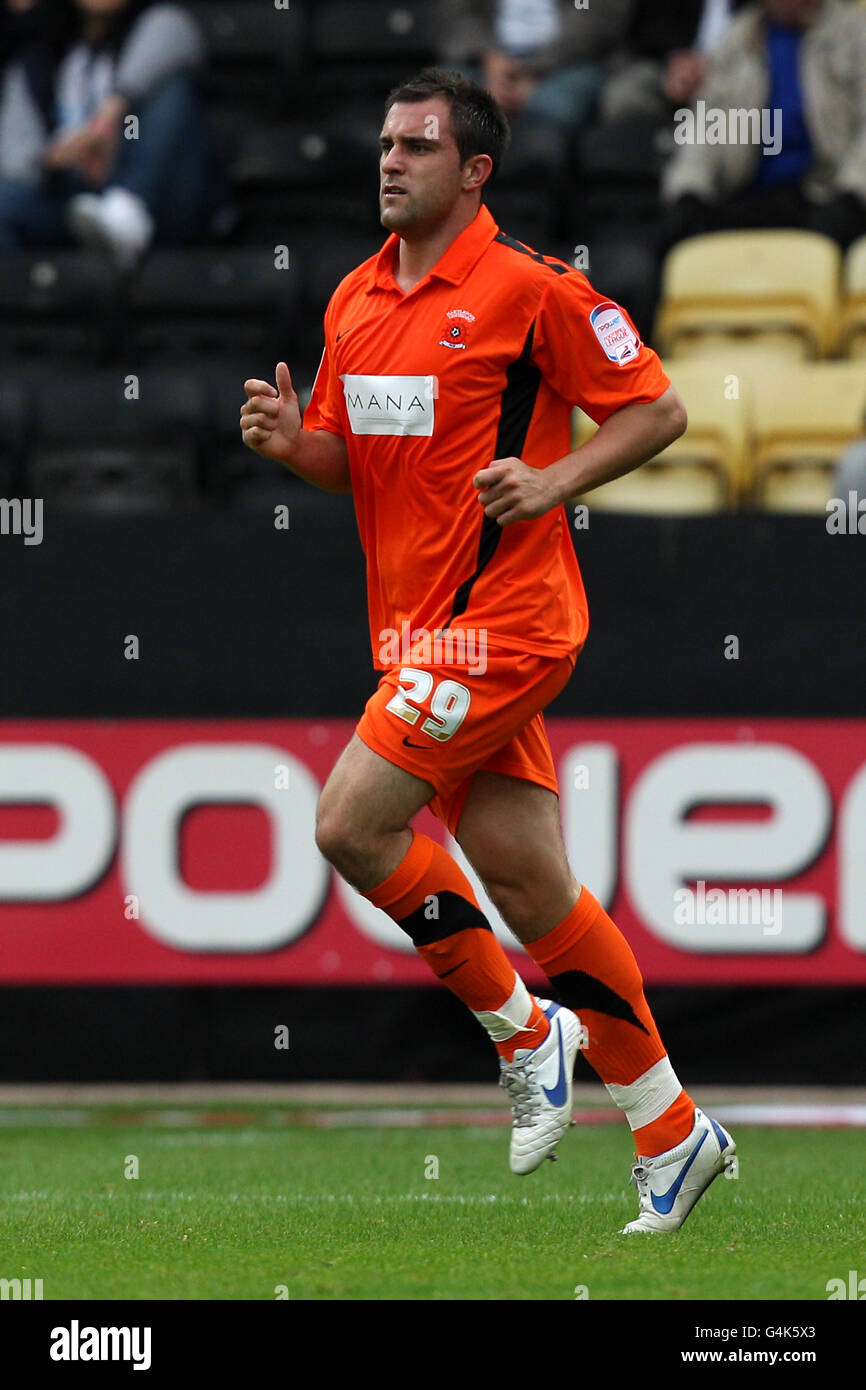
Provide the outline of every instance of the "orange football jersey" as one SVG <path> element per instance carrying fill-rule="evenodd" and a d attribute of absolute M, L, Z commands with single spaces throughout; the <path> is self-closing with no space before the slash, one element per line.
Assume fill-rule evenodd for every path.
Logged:
<path fill-rule="evenodd" d="M 492 646 L 545 655 L 562 655 L 582 646 L 588 629 L 587 603 L 564 506 L 535 519 L 502 526 L 486 517 L 472 478 L 494 459 L 513 456 L 541 469 L 571 452 L 571 411 L 577 403 L 599 424 L 621 406 L 657 399 L 670 384 L 655 353 L 642 344 L 626 312 L 596 292 L 584 275 L 564 262 L 538 254 L 502 233 L 484 204 L 472 223 L 457 237 L 429 274 L 405 295 L 393 278 L 399 238 L 392 233 L 377 254 L 343 278 L 325 314 L 325 349 L 303 424 L 306 430 L 326 429 L 345 438 L 361 542 L 366 556 L 370 631 L 375 667 L 394 664 L 383 652 L 394 633 L 475 630 Z"/>

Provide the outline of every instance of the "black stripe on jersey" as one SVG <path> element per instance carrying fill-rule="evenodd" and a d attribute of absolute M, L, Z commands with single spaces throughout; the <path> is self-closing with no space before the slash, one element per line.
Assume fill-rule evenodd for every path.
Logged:
<path fill-rule="evenodd" d="M 502 394 L 499 425 L 494 458 L 520 457 L 537 397 L 541 373 L 531 359 L 535 322 L 530 326 L 519 357 L 506 370 L 506 386 Z M 481 523 L 477 562 L 473 574 L 458 587 L 446 627 L 467 608 L 473 586 L 493 557 L 502 535 L 502 528 L 495 519 L 484 515 Z"/>
<path fill-rule="evenodd" d="M 499 232 L 494 240 L 520 253 L 528 256 L 536 262 L 545 266 L 560 275 L 568 272 L 572 268 L 564 263 L 545 258 L 542 254 L 526 246 L 503 232 Z"/>

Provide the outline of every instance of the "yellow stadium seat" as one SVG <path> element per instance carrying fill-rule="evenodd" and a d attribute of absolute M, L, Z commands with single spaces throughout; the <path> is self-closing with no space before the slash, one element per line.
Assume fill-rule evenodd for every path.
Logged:
<path fill-rule="evenodd" d="M 796 366 L 765 375 L 752 392 L 754 463 L 755 480 L 753 498 L 757 505 L 774 510 L 824 512 L 827 497 L 832 493 L 832 471 L 843 449 L 862 433 L 866 401 L 866 368 L 859 362 L 823 362 Z"/>
<path fill-rule="evenodd" d="M 733 388 L 723 362 L 676 361 L 663 364 L 684 403 L 690 420 L 685 434 L 657 456 L 630 474 L 592 490 L 581 499 L 592 509 L 679 514 L 711 512 L 735 506 L 748 482 L 748 398 L 737 388 Z M 596 427 L 580 412 L 576 412 L 574 443 L 576 447 L 589 437 Z"/>
<path fill-rule="evenodd" d="M 844 262 L 842 321 L 840 340 L 842 351 L 850 358 L 863 359 L 866 355 L 866 236 L 859 238 L 849 249 Z"/>
<path fill-rule="evenodd" d="M 802 362 L 809 359 L 809 344 L 803 336 L 782 330 L 777 331 L 756 329 L 738 332 L 688 332 L 676 339 L 674 357 L 668 360 L 676 361 L 715 359 L 732 353 L 742 362 L 750 358 L 767 359 L 784 362 Z"/>
<path fill-rule="evenodd" d="M 841 251 L 831 239 L 812 232 L 785 229 L 709 233 L 680 242 L 667 255 L 663 271 L 662 297 L 656 325 L 655 342 L 662 354 L 679 357 L 700 349 L 701 339 L 712 337 L 712 351 L 718 351 L 721 341 L 733 341 L 738 350 L 754 340 L 762 353 L 772 349 L 786 356 L 823 356 L 832 350 L 837 336 Z"/>

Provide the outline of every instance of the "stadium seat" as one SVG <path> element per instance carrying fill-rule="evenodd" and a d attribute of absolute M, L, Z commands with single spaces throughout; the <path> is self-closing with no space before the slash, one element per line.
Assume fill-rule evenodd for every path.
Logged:
<path fill-rule="evenodd" d="M 316 223 L 329 237 L 335 230 L 347 225 L 371 229 L 378 227 L 378 137 L 381 125 L 351 120 L 322 120 L 250 125 L 242 134 L 239 149 L 229 173 L 247 222 L 259 240 L 266 229 L 288 235 L 292 223 L 305 227 Z"/>
<path fill-rule="evenodd" d="M 512 131 L 512 139 L 501 166 L 486 198 L 491 213 L 504 232 L 546 254 L 552 253 L 552 242 L 558 234 L 557 208 L 566 177 L 566 140 L 559 128 L 542 122 L 514 124 Z"/>
<path fill-rule="evenodd" d="M 670 123 L 661 125 L 654 118 L 631 117 L 585 127 L 577 134 L 571 154 L 568 187 L 573 193 L 572 225 L 579 226 L 586 241 L 626 222 L 639 225 L 645 237 L 647 224 L 656 218 L 659 208 L 659 181 L 668 142 L 672 143 Z"/>
<path fill-rule="evenodd" d="M 284 350 L 297 322 L 301 272 L 290 252 L 288 269 L 276 269 L 274 244 L 255 250 L 245 248 L 166 250 L 152 253 L 131 290 L 127 322 L 127 347 L 135 361 L 176 359 L 185 355 L 198 359 L 209 354 L 258 353 L 271 357 Z"/>
<path fill-rule="evenodd" d="M 320 236 L 315 244 L 305 231 L 298 235 L 298 249 L 305 269 L 303 288 L 304 305 L 310 316 L 311 326 L 318 341 L 322 338 L 321 320 L 330 298 L 342 278 L 359 265 L 380 250 L 387 236 L 386 230 L 380 227 L 369 232 L 360 230 L 354 235 L 336 229 L 333 235 L 324 240 Z"/>
<path fill-rule="evenodd" d="M 866 236 L 858 239 L 849 249 L 845 258 L 843 278 L 844 290 L 840 344 L 842 351 L 850 358 L 866 358 Z"/>
<path fill-rule="evenodd" d="M 833 349 L 837 334 L 841 253 L 833 241 L 816 233 L 794 230 L 761 230 L 711 233 L 683 241 L 669 252 L 663 269 L 662 300 L 657 319 L 655 341 L 659 351 L 668 356 L 683 356 L 693 351 L 707 335 L 713 335 L 717 351 L 719 334 L 735 340 L 737 347 L 760 338 L 764 349 L 779 346 L 782 339 L 790 340 L 801 356 L 823 356 Z"/>
<path fill-rule="evenodd" d="M 72 359 L 97 364 L 107 353 L 110 344 L 112 315 L 117 306 L 116 283 L 105 258 L 93 252 L 56 250 L 6 251 L 0 258 L 0 360 Z"/>
<path fill-rule="evenodd" d="M 0 379 L 0 494 L 5 498 L 23 493 L 20 474 L 25 416 L 25 387 L 20 380 L 11 379 L 4 374 Z"/>
<path fill-rule="evenodd" d="M 198 382 L 174 372 L 146 371 L 134 377 L 120 367 L 85 373 L 67 374 L 42 383 L 34 398 L 35 439 L 27 464 L 27 482 L 32 493 L 64 506 L 83 505 L 97 510 L 162 509 L 197 496 L 200 440 L 204 426 L 204 393 Z"/>
<path fill-rule="evenodd" d="M 299 5 L 278 9 L 272 4 L 250 4 L 248 0 L 187 0 L 187 5 L 202 28 L 207 48 L 207 63 L 201 82 L 207 100 L 244 106 L 250 111 L 275 115 L 288 111 L 305 96 L 304 77 L 307 68 L 305 43 L 306 16 Z"/>
<path fill-rule="evenodd" d="M 274 505 L 305 485 L 284 467 L 261 458 L 243 444 L 239 423 L 240 408 L 247 398 L 242 385 L 247 378 L 260 376 L 269 381 L 274 380 L 274 365 L 240 357 L 210 360 L 203 364 L 198 379 L 205 394 L 207 423 L 204 439 L 205 466 L 204 483 L 208 495 L 217 502 L 243 506 Z M 318 361 L 303 361 L 289 352 L 293 381 L 303 408 L 304 396 L 308 398 Z"/>
<path fill-rule="evenodd" d="M 705 513 L 736 506 L 744 490 L 747 477 L 748 439 L 748 402 L 739 393 L 732 397 L 722 366 L 709 363 L 677 360 L 664 365 L 686 407 L 689 419 L 686 433 L 655 458 L 634 472 L 591 491 L 582 499 L 593 509 L 676 514 Z M 594 433 L 595 425 L 581 412 L 576 412 L 574 443 L 576 448 Z"/>
<path fill-rule="evenodd" d="M 786 367 L 784 371 L 766 374 L 753 392 L 754 500 L 757 505 L 770 510 L 823 512 L 832 490 L 832 471 L 843 449 L 863 432 L 863 421 L 866 410 L 866 372 L 860 362 L 824 362 Z"/>
<path fill-rule="evenodd" d="M 376 101 L 380 110 L 388 90 L 436 59 L 439 38 L 437 5 L 421 0 L 402 0 L 402 4 L 370 0 L 360 5 L 354 0 L 334 0 L 330 3 L 316 3 L 312 8 L 309 40 L 311 63 L 317 97 L 326 101 L 338 98 L 344 101 L 353 94 L 361 100 Z"/>

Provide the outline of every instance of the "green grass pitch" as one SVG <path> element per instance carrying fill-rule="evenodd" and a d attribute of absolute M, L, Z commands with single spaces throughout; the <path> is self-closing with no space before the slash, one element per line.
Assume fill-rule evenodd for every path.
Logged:
<path fill-rule="evenodd" d="M 741 1128 L 738 1133 L 739 1176 L 718 1179 L 678 1234 L 665 1237 L 624 1239 L 616 1230 L 637 1211 L 634 1189 L 628 1186 L 630 1151 L 627 1131 L 617 1126 L 574 1127 L 563 1140 L 560 1160 L 523 1179 L 507 1171 L 508 1129 L 459 1127 L 302 1128 L 261 1110 L 247 1127 L 155 1129 L 88 1115 L 78 1128 L 0 1128 L 0 1278 L 42 1278 L 44 1299 L 297 1300 L 575 1300 L 577 1289 L 591 1300 L 825 1300 L 827 1280 L 866 1268 L 864 1134 L 855 1130 Z"/>

